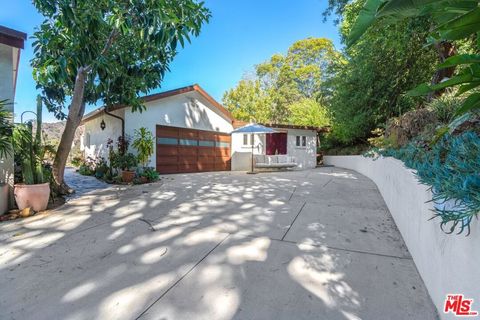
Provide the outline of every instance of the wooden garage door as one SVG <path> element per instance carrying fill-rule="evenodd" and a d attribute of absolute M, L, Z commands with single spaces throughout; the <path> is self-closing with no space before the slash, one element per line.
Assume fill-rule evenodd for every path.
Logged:
<path fill-rule="evenodd" d="M 230 170 L 231 166 L 230 151 L 230 146 L 231 138 L 229 134 L 207 131 L 165 126 L 157 126 L 156 131 L 157 142 L 156 149 L 156 157 L 157 161 L 156 168 L 159 173 L 177 173 L 192 172 L 221 171 Z"/>

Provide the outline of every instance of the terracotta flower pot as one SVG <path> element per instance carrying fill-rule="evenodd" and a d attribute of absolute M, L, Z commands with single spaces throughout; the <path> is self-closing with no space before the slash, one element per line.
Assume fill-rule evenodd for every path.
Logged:
<path fill-rule="evenodd" d="M 9 188 L 7 184 L 4 184 L 0 183 L 0 215 L 5 213 L 8 209 L 8 188 Z"/>
<path fill-rule="evenodd" d="M 49 183 L 45 183 L 41 184 L 36 184 L 32 185 L 22 184 L 16 184 L 14 187 L 14 194 L 17 205 L 20 210 L 30 207 L 36 212 L 46 210 L 48 204 L 50 193 L 50 187 Z"/>
<path fill-rule="evenodd" d="M 122 181 L 127 183 L 131 183 L 133 180 L 135 176 L 135 171 L 122 170 Z"/>

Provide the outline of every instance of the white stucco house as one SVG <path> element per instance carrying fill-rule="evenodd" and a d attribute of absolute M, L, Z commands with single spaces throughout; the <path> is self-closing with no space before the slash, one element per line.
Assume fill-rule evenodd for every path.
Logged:
<path fill-rule="evenodd" d="M 0 100 L 9 100 L 6 109 L 11 113 L 13 122 L 14 101 L 20 55 L 21 51 L 24 47 L 24 43 L 26 39 L 26 34 L 0 25 Z M 13 161 L 13 157 L 8 157 L 4 159 L 0 159 L 0 193 L 0 214 L 2 214 L 5 209 L 13 204 L 12 187 L 13 189 L 13 174 L 14 170 Z M 5 203 L 3 192 L 10 192 L 9 204 Z M 9 185 L 9 188 L 2 188 L 3 183 Z"/>
<path fill-rule="evenodd" d="M 115 141 L 122 135 L 122 125 L 127 136 L 133 137 L 135 130 L 145 126 L 156 138 L 155 152 L 150 159 L 150 166 L 155 167 L 159 173 L 168 173 L 237 170 L 248 170 L 251 162 L 252 146 L 252 136 L 231 132 L 236 128 L 247 123 L 234 120 L 230 112 L 196 84 L 190 86 L 142 97 L 146 110 L 142 112 L 131 112 L 131 107 L 122 106 L 111 108 L 109 113 L 102 107 L 86 115 L 81 122 L 86 127 L 80 143 L 85 157 L 95 158 L 100 157 L 108 158 L 107 142 L 110 138 Z M 266 155 L 287 154 L 296 158 L 297 164 L 296 169 L 311 168 L 316 166 L 317 137 L 320 128 L 290 125 L 281 125 L 265 124 L 277 131 L 272 134 L 254 134 L 254 155 Z"/>

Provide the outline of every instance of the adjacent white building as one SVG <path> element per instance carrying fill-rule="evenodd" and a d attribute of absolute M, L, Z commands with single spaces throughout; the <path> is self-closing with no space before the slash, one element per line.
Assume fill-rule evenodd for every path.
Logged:
<path fill-rule="evenodd" d="M 161 173 L 193 172 L 231 170 L 248 170 L 251 162 L 251 137 L 231 132 L 236 128 L 247 123 L 235 121 L 229 111 L 216 101 L 198 85 L 192 85 L 174 90 L 142 97 L 146 110 L 142 112 L 132 112 L 130 107 L 116 107 L 107 113 L 103 107 L 86 115 L 82 122 L 85 126 L 85 132 L 82 138 L 81 147 L 86 157 L 96 158 L 101 157 L 108 158 L 107 143 L 111 138 L 115 143 L 122 134 L 122 125 L 126 136 L 133 137 L 135 130 L 144 127 L 150 130 L 156 138 L 156 149 L 150 160 L 150 166 L 154 167 Z M 267 135 L 254 135 L 254 154 L 287 154 L 295 157 L 298 169 L 311 168 L 316 166 L 317 137 L 319 128 L 289 125 L 267 125 L 275 129 L 276 133 Z"/>
<path fill-rule="evenodd" d="M 11 112 L 12 120 L 13 122 L 14 101 L 17 77 L 21 50 L 24 48 L 24 42 L 26 39 L 26 34 L 0 25 L 0 100 L 8 100 L 7 110 Z M 0 187 L 4 182 L 10 186 L 10 196 L 13 185 L 13 174 L 14 170 L 13 161 L 13 157 L 8 157 L 4 159 L 0 159 Z M 7 206 L 5 203 L 0 203 L 0 215 Z M 13 197 L 9 196 L 10 200 L 10 207 L 13 203 Z M 0 201 L 4 202 L 2 195 L 0 193 Z M 4 188 L 0 188 L 3 193 Z"/>

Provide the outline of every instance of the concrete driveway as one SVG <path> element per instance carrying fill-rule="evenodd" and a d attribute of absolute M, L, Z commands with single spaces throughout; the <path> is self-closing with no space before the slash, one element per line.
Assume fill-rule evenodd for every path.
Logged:
<path fill-rule="evenodd" d="M 368 179 L 351 171 L 335 168 L 321 168 L 316 170 L 257 174 L 253 176 L 235 172 L 206 173 L 165 176 L 160 183 L 118 189 L 114 187 L 95 191 L 73 200 L 51 213 L 0 225 L 0 319 L 334 319 L 436 319 L 437 315 L 415 266 L 375 185 Z"/>

